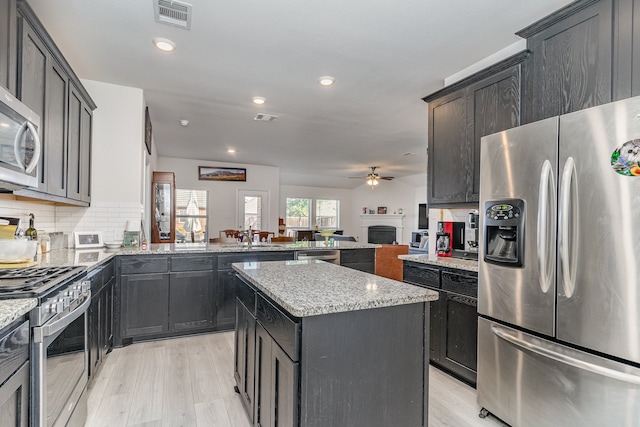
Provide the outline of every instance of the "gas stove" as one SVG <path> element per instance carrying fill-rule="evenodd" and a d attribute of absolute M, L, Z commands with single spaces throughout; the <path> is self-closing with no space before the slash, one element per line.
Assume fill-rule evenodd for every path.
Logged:
<path fill-rule="evenodd" d="M 52 293 L 56 293 L 59 287 L 65 286 L 65 284 L 73 282 L 81 278 L 85 273 L 85 267 L 72 266 L 62 267 L 24 268 L 4 269 L 0 270 L 0 298 L 38 298 L 40 303 Z"/>

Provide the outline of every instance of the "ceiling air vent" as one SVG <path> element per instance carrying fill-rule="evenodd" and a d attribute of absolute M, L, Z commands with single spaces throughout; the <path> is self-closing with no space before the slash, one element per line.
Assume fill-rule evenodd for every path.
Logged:
<path fill-rule="evenodd" d="M 157 22 L 175 26 L 185 29 L 190 30 L 191 26 L 192 9 L 192 5 L 178 1 L 164 0 L 154 0 L 154 5 L 155 21 Z"/>
<path fill-rule="evenodd" d="M 254 120 L 259 121 L 270 122 L 274 122 L 278 117 L 279 116 L 268 114 L 258 113 L 254 118 Z"/>

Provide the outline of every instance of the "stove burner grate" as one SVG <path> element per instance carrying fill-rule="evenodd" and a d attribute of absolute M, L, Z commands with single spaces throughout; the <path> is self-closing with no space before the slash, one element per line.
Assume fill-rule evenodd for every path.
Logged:
<path fill-rule="evenodd" d="M 21 290 L 29 290 L 34 289 L 46 283 L 57 280 L 78 267 L 68 266 L 70 267 L 54 267 L 32 268 L 16 268 L 0 270 L 0 292 L 7 292 Z"/>

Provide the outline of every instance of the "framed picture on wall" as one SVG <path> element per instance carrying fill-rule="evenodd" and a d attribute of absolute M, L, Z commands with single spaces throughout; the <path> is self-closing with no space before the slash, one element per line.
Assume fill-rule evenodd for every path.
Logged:
<path fill-rule="evenodd" d="M 150 118 L 149 109 L 150 108 L 146 107 L 145 112 L 145 143 L 148 154 L 151 155 L 152 137 L 152 127 Z"/>
<path fill-rule="evenodd" d="M 199 170 L 198 177 L 199 180 L 220 181 L 246 181 L 246 168 L 211 167 L 205 166 L 199 166 Z"/>
<path fill-rule="evenodd" d="M 380 214 L 387 214 L 387 207 L 378 207 L 377 209 L 377 213 Z"/>

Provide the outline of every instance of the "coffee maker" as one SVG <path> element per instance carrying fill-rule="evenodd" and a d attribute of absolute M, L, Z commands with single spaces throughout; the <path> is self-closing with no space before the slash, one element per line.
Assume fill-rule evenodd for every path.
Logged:
<path fill-rule="evenodd" d="M 478 248 L 478 232 L 479 214 L 477 210 L 471 210 L 468 215 L 468 225 L 471 232 L 468 240 L 466 241 L 469 246 L 469 251 L 477 254 Z"/>
<path fill-rule="evenodd" d="M 440 257 L 451 257 L 456 250 L 464 250 L 465 246 L 464 232 L 465 226 L 465 222 L 457 222 L 446 221 L 437 223 L 436 242 L 436 254 Z"/>

